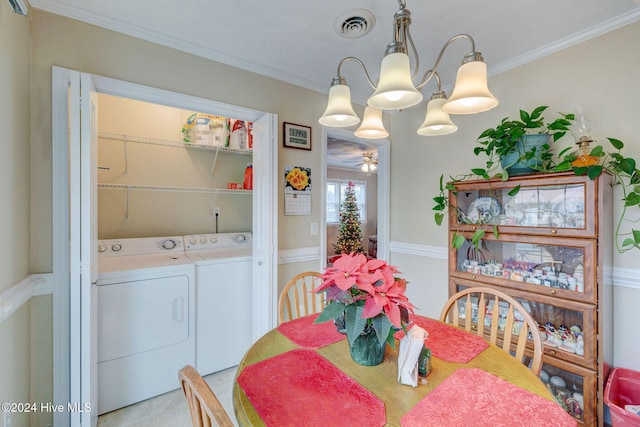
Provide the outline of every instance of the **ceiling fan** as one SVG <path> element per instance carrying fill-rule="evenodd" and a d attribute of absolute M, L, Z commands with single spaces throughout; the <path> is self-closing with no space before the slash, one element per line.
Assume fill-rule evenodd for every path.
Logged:
<path fill-rule="evenodd" d="M 376 170 L 377 168 L 378 160 L 373 158 L 374 154 L 374 153 L 370 152 L 367 152 L 363 153 L 363 161 L 356 166 L 361 166 L 361 170 L 364 172 L 370 173 Z"/>

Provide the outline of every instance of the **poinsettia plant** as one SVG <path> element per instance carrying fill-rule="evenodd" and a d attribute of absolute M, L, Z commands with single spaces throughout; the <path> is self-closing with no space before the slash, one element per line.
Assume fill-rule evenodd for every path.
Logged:
<path fill-rule="evenodd" d="M 374 329 L 381 346 L 386 342 L 395 348 L 394 333 L 403 327 L 409 312 L 413 313 L 414 307 L 405 295 L 407 280 L 395 276 L 399 270 L 383 260 L 375 259 L 368 260 L 364 254 L 343 254 L 326 270 L 322 277 L 322 284 L 314 292 L 325 292 L 327 304 L 315 322 L 319 323 L 340 318 L 344 315 L 347 336 L 351 345 L 358 336 L 368 329 Z"/>

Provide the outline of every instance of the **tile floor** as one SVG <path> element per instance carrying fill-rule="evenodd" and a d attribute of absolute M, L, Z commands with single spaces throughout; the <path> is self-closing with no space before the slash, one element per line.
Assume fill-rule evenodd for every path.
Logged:
<path fill-rule="evenodd" d="M 190 427 L 192 424 L 186 400 L 181 388 L 162 395 L 101 415 L 98 420 L 98 427 L 162 427 L 166 426 L 177 427 Z M 218 398 L 233 421 L 237 425 L 233 412 L 232 393 L 233 384 L 236 368 L 234 367 L 204 377 L 206 381 Z"/>

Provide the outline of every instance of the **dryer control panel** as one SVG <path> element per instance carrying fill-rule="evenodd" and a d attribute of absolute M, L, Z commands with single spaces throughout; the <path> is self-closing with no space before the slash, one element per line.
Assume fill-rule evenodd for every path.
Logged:
<path fill-rule="evenodd" d="M 252 236 L 251 232 L 240 232 L 236 233 L 218 233 L 212 234 L 190 235 L 184 236 L 185 251 L 194 250 L 201 250 L 224 249 L 252 247 Z"/>
<path fill-rule="evenodd" d="M 98 241 L 97 249 L 99 257 L 114 256 L 127 256 L 166 253 L 184 252 L 184 244 L 182 236 L 167 236 L 165 237 L 139 238 L 115 239 Z"/>

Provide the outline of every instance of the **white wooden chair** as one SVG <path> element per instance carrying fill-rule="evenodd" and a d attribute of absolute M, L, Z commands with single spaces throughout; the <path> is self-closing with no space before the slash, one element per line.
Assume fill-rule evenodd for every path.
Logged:
<path fill-rule="evenodd" d="M 322 284 L 322 274 L 314 271 L 307 271 L 299 274 L 292 278 L 285 286 L 280 295 L 278 303 L 279 311 L 278 317 L 279 323 L 281 323 L 304 316 L 321 312 L 324 307 L 324 295 L 315 293 L 314 290 Z"/>
<path fill-rule="evenodd" d="M 520 362 L 530 367 L 531 370 L 537 377 L 540 373 L 542 365 L 543 345 L 536 322 L 533 318 L 517 300 L 501 291 L 486 287 L 472 287 L 463 290 L 450 297 L 441 312 L 440 321 L 447 322 L 458 327 L 464 326 L 465 330 L 476 334 L 494 344 L 500 346 L 499 337 L 502 341 L 501 348 L 515 357 Z M 529 335 L 532 335 L 533 351 L 532 360 L 529 366 L 525 350 Z M 503 316 L 506 309 L 506 317 L 503 329 L 499 327 L 502 306 Z M 522 324 L 519 329 L 513 325 L 522 318 Z M 489 331 L 485 333 L 485 321 L 490 322 Z M 474 307 L 477 312 L 477 322 L 473 317 Z M 464 308 L 464 317 L 461 312 L 461 307 Z M 511 351 L 515 346 L 515 352 Z"/>
<path fill-rule="evenodd" d="M 192 420 L 193 427 L 210 427 L 216 425 L 220 427 L 234 427 L 234 424 L 217 398 L 211 389 L 194 367 L 188 364 L 179 371 L 178 376 L 181 386 L 188 403 Z"/>

